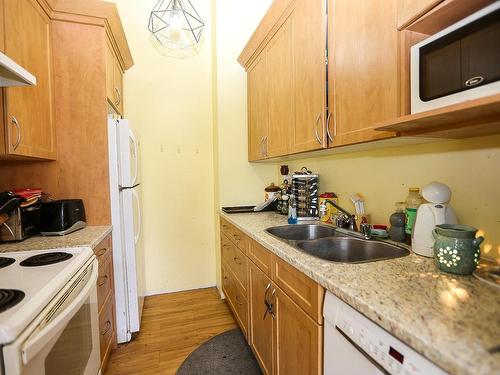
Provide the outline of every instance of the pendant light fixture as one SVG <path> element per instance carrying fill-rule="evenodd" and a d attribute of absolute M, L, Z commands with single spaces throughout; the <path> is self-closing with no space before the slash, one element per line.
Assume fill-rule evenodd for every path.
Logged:
<path fill-rule="evenodd" d="M 190 0 L 159 0 L 156 4 L 151 12 L 148 25 L 148 28 L 152 35 L 152 40 L 157 44 L 169 50 L 181 50 L 194 46 L 200 41 L 203 29 L 205 25 L 200 16 L 192 4 Z"/>

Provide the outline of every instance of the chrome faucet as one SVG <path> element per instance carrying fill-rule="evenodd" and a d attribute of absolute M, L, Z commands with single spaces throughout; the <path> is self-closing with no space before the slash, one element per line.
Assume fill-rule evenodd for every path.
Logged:
<path fill-rule="evenodd" d="M 342 215 L 335 220 L 335 225 L 338 227 L 348 229 L 353 231 L 357 231 L 357 227 L 355 217 L 355 215 L 351 213 L 334 202 L 330 200 L 326 199 L 324 202 L 331 205 L 343 213 L 343 215 Z"/>

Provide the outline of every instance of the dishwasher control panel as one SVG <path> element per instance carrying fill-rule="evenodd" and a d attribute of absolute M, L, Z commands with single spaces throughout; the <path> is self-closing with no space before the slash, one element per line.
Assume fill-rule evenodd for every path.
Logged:
<path fill-rule="evenodd" d="M 403 375 L 446 375 L 447 373 L 442 370 L 424 357 L 354 309 L 336 297 L 332 294 L 328 292 L 325 298 L 324 313 L 325 320 L 331 328 L 337 331 L 352 345 L 352 349 L 360 352 L 382 371 L 390 374 Z M 328 334 L 326 327 L 324 335 Z"/>

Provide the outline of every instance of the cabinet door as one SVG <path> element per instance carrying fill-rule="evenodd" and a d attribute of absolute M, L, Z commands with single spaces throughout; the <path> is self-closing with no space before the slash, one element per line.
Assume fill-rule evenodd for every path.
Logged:
<path fill-rule="evenodd" d="M 326 13 L 325 0 L 297 0 L 293 11 L 294 25 L 294 43 L 293 47 L 294 57 L 295 106 L 295 122 L 292 122 L 292 153 L 319 149 L 326 147 L 325 126 L 326 88 L 326 33 L 325 17 Z"/>
<path fill-rule="evenodd" d="M 398 34 L 396 26 L 396 0 L 379 1 L 375 0 L 329 0 L 329 107 L 333 114 L 328 126 L 334 138 L 331 146 L 337 146 L 358 143 L 394 136 L 394 133 L 373 131 L 372 126 L 379 122 L 398 116 L 400 107 L 399 84 Z"/>
<path fill-rule="evenodd" d="M 250 261 L 249 274 L 249 281 L 250 325 L 249 343 L 265 375 L 273 374 L 273 316 L 269 313 L 265 315 L 266 310 L 265 300 L 271 301 L 271 295 L 273 286 L 271 280 L 256 266 Z"/>
<path fill-rule="evenodd" d="M 277 287 L 273 292 L 274 296 L 273 300 L 275 313 L 274 328 L 275 368 L 275 374 L 288 375 L 316 375 L 322 373 L 322 327 L 315 322 L 294 302 L 280 289 Z"/>
<path fill-rule="evenodd" d="M 54 113 L 52 51 L 50 28 L 50 20 L 35 0 L 18 1 L 14 0 L 4 0 L 5 53 L 15 61 L 32 73 L 37 79 L 37 86 L 7 88 L 5 92 L 6 96 L 6 150 L 8 154 L 46 159 L 54 159 L 56 154 Z"/>
<path fill-rule="evenodd" d="M 290 134 L 295 122 L 294 79 L 293 68 L 294 64 L 293 57 L 293 17 L 289 17 L 274 36 L 267 46 L 268 88 L 268 105 L 269 115 L 268 138 L 265 140 L 264 145 L 268 157 L 280 156 L 288 154 L 290 149 Z"/>
<path fill-rule="evenodd" d="M 268 117 L 267 74 L 266 53 L 262 53 L 257 59 L 253 65 L 248 71 L 247 79 L 248 89 L 247 88 L 248 96 L 247 100 L 248 104 L 248 114 L 249 160 L 252 161 L 263 159 L 265 156 L 265 143 L 268 132 Z"/>

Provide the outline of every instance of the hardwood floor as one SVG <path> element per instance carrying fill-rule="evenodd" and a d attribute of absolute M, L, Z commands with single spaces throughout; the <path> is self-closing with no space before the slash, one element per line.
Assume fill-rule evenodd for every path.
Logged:
<path fill-rule="evenodd" d="M 105 375 L 151 375 L 155 374 L 174 375 L 177 369 L 187 356 L 201 344 L 216 335 L 238 326 L 226 302 L 221 300 L 216 287 L 149 297 L 145 299 L 141 331 L 131 343 L 121 345 L 111 353 Z"/>

